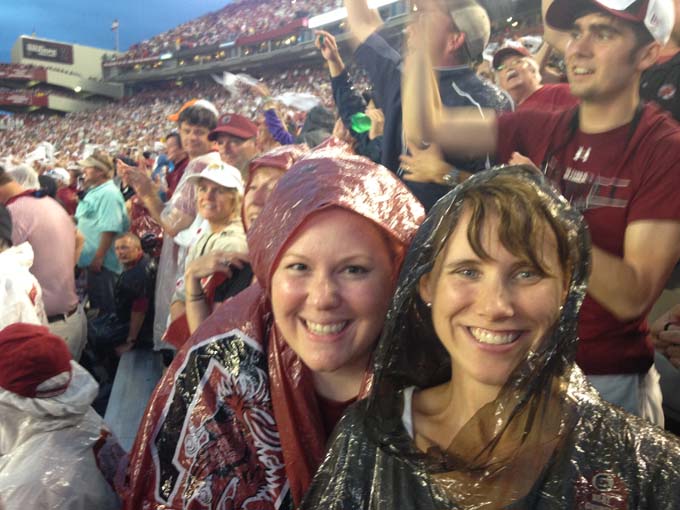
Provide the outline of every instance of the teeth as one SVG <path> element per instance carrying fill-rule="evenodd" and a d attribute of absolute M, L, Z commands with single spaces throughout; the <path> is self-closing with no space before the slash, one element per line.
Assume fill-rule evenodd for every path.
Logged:
<path fill-rule="evenodd" d="M 508 344 L 516 340 L 521 335 L 518 333 L 499 333 L 479 328 L 469 328 L 470 331 L 474 338 L 481 343 L 496 345 L 501 345 Z"/>
<path fill-rule="evenodd" d="M 340 332 L 347 325 L 347 321 L 337 323 L 325 324 L 316 323 L 309 321 L 305 321 L 306 328 L 313 333 L 321 335 L 335 334 Z"/>
<path fill-rule="evenodd" d="M 585 68 L 580 67 L 576 67 L 575 69 L 574 67 L 574 74 L 579 75 L 585 75 L 592 74 L 593 71 Z"/>

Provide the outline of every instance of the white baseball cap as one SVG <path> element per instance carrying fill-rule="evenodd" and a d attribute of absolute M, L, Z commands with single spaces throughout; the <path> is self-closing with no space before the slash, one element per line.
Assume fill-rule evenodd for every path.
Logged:
<path fill-rule="evenodd" d="M 195 182 L 201 179 L 206 179 L 216 183 L 226 188 L 235 189 L 238 193 L 242 195 L 244 191 L 244 187 L 241 175 L 238 169 L 232 166 L 222 162 L 218 163 L 211 163 L 199 173 L 191 175 L 186 180 Z"/>
<path fill-rule="evenodd" d="M 675 21 L 675 12 L 673 0 L 555 0 L 546 13 L 546 20 L 548 24 L 559 30 L 567 30 L 571 29 L 576 18 L 582 16 L 583 7 L 592 6 L 616 17 L 634 23 L 643 23 L 646 28 L 656 41 L 664 45 L 669 41 Z"/>

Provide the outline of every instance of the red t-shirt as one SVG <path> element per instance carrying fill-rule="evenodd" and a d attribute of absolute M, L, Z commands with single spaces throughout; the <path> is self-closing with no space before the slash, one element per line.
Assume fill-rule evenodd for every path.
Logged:
<path fill-rule="evenodd" d="M 547 84 L 538 89 L 528 97 L 517 107 L 517 111 L 532 109 L 541 109 L 544 111 L 561 111 L 576 106 L 580 100 L 571 94 L 569 85 L 565 83 L 559 84 Z"/>
<path fill-rule="evenodd" d="M 498 121 L 498 162 L 507 162 L 513 150 L 525 155 L 544 170 L 547 162 L 547 174 L 574 206 L 583 211 L 594 245 L 618 257 L 623 257 L 624 234 L 628 224 L 640 220 L 680 220 L 680 200 L 676 197 L 680 186 L 680 127 L 666 114 L 653 105 L 645 105 L 637 128 L 631 138 L 631 126 L 627 125 L 602 134 L 586 134 L 577 130 L 568 141 L 569 126 L 574 115 L 574 109 L 556 113 L 528 110 L 504 115 Z M 580 344 L 576 360 L 586 374 L 645 373 L 653 362 L 653 348 L 646 338 L 647 333 L 646 314 L 632 321 L 621 322 L 588 295 L 581 309 L 579 321 Z"/>

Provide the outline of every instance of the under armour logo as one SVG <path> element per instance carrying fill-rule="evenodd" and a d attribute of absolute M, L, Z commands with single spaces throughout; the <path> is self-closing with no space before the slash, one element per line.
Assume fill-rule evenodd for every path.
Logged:
<path fill-rule="evenodd" d="M 579 146 L 578 150 L 573 158 L 574 161 L 580 161 L 584 162 L 584 163 L 588 161 L 591 151 L 592 148 L 590 147 L 586 149 L 582 146 Z"/>

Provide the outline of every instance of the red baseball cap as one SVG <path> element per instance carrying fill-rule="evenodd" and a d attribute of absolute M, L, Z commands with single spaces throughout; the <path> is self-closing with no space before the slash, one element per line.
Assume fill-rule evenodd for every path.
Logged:
<path fill-rule="evenodd" d="M 493 69 L 497 69 L 505 59 L 509 56 L 514 55 L 518 56 L 527 57 L 531 56 L 531 54 L 522 44 L 517 46 L 506 46 L 496 51 L 493 58 L 492 65 Z"/>
<path fill-rule="evenodd" d="M 233 113 L 228 113 L 221 116 L 218 121 L 217 127 L 209 134 L 208 139 L 211 141 L 215 141 L 220 133 L 224 133 L 243 139 L 249 139 L 257 136 L 259 126 L 247 118 L 241 115 Z"/>
<path fill-rule="evenodd" d="M 72 373 L 70 353 L 64 339 L 52 334 L 45 326 L 20 323 L 15 323 L 0 331 L 0 387 L 6 390 L 26 398 L 44 398 L 56 396 L 65 392 L 71 380 Z"/>

